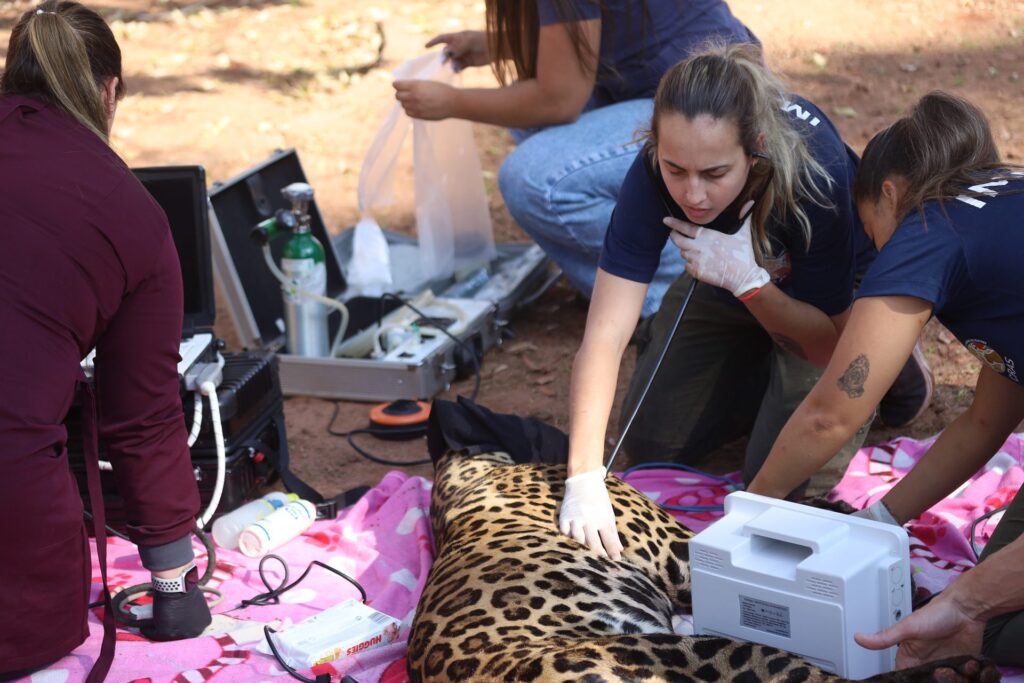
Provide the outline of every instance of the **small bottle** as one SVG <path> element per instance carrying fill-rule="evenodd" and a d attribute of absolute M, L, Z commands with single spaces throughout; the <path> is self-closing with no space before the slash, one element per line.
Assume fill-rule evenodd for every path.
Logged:
<path fill-rule="evenodd" d="M 310 502 L 300 499 L 288 503 L 267 516 L 244 529 L 239 536 L 238 543 L 241 552 L 250 557 L 259 557 L 295 538 L 311 526 L 316 517 L 316 507 Z"/>
<path fill-rule="evenodd" d="M 238 547 L 238 537 L 245 528 L 268 515 L 276 509 L 280 508 L 289 502 L 298 499 L 297 495 L 274 491 L 267 494 L 260 498 L 243 505 L 231 512 L 216 519 L 213 524 L 212 533 L 214 540 L 222 549 L 234 549 Z"/>

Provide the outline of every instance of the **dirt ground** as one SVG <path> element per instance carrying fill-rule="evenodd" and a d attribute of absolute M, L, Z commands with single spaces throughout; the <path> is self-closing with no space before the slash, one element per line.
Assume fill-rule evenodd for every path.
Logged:
<path fill-rule="evenodd" d="M 296 147 L 329 229 L 339 231 L 357 222 L 357 178 L 371 139 L 393 104 L 390 70 L 421 52 L 423 43 L 436 33 L 483 26 L 483 2 L 466 0 L 290 0 L 108 0 L 97 7 L 111 22 L 123 50 L 129 95 L 120 106 L 111 142 L 130 165 L 203 164 L 211 181 L 224 180 L 263 160 L 273 149 Z M 731 8 L 762 40 L 770 64 L 801 94 L 816 102 L 834 121 L 848 143 L 859 152 L 871 135 L 929 90 L 940 88 L 969 97 L 987 111 L 1005 159 L 1024 160 L 1024 81 L 1024 1 L 1003 0 L 731 0 Z M 567 428 L 569 370 L 584 327 L 587 304 L 560 284 L 511 322 L 516 337 L 484 357 L 478 401 L 498 411 L 538 417 Z M 326 494 L 378 481 L 390 467 L 366 462 L 342 440 L 326 433 L 335 403 L 306 396 L 286 400 L 286 419 L 295 470 Z M 936 374 L 936 395 L 928 412 L 911 426 L 891 431 L 876 425 L 868 438 L 872 443 L 900 433 L 923 438 L 943 428 L 971 402 L 978 363 L 934 320 L 925 334 L 926 354 Z M 494 179 L 511 142 L 503 129 L 476 124 L 475 130 L 497 241 L 520 241 L 526 238 L 507 214 Z M 410 162 L 404 162 L 396 205 L 377 216 L 383 227 L 412 234 L 414 228 Z M 364 446 L 385 457 L 412 461 L 425 456 L 424 442 L 383 442 L 364 437 Z M 365 426 L 369 404 L 341 401 L 334 426 L 338 431 Z M 5 52 L 10 26 L 34 1 L 2 0 L 0 6 L 0 49 Z M 216 332 L 228 341 L 228 350 L 241 350 L 220 291 Z M 735 444 L 707 462 L 708 469 L 733 469 L 742 444 Z M 466 74 L 462 83 L 483 86 L 494 84 L 489 72 L 478 69 Z M 633 368 L 629 350 L 620 374 L 620 393 Z M 455 385 L 444 397 L 471 391 L 471 379 Z M 408 472 L 430 477 L 429 465 L 408 468 Z"/>

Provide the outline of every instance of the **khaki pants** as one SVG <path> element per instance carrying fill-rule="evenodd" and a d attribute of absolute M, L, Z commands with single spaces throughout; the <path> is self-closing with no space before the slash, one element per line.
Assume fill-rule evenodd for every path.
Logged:
<path fill-rule="evenodd" d="M 1024 641 L 1024 611 L 1018 611 L 991 618 L 987 624 L 984 637 L 983 654 L 1002 666 L 1024 667 L 1024 650 L 1021 646 Z M 980 557 L 979 561 L 984 561 L 994 553 L 1019 537 L 1024 531 L 1024 495 L 1018 491 L 993 533 Z"/>
<path fill-rule="evenodd" d="M 633 464 L 665 461 L 692 464 L 715 449 L 740 436 L 749 435 L 742 472 L 745 483 L 749 483 L 763 464 L 784 424 L 824 372 L 776 345 L 748 310 L 710 286 L 698 284 L 670 347 L 623 446 Z M 642 324 L 636 335 L 638 354 L 636 369 L 623 403 L 620 425 L 628 418 L 663 346 L 692 278 L 686 273 L 669 288 L 657 313 Z M 870 419 L 831 461 L 809 481 L 803 495 L 826 494 L 841 478 L 848 464 L 867 434 Z"/>

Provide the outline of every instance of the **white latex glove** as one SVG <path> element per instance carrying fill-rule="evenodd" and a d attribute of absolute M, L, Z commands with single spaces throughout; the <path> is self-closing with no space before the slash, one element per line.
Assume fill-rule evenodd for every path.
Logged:
<path fill-rule="evenodd" d="M 606 469 L 602 467 L 565 479 L 565 494 L 559 514 L 559 525 L 561 532 L 586 545 L 594 551 L 617 560 L 621 557 L 622 545 L 616 528 L 615 517 L 604 481 Z"/>
<path fill-rule="evenodd" d="M 664 222 L 672 231 L 670 237 L 686 261 L 686 271 L 699 281 L 729 290 L 736 297 L 767 284 L 771 278 L 766 270 L 756 263 L 751 234 L 751 218 L 749 213 L 739 231 L 732 235 L 725 234 L 670 217 L 665 217 Z M 742 211 L 748 213 L 751 202 Z"/>
<path fill-rule="evenodd" d="M 852 513 L 852 515 L 860 518 L 869 519 L 897 526 L 901 526 L 884 504 L 881 498 L 867 507 Z"/>

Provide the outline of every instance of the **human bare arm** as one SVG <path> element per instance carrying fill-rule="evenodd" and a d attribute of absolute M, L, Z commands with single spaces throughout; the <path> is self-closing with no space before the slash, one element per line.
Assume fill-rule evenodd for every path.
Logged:
<path fill-rule="evenodd" d="M 882 500 L 897 521 L 902 524 L 916 517 L 955 490 L 989 460 L 1024 417 L 1024 388 L 986 366 L 982 368 L 977 381 L 975 396 L 969 408 L 948 426 L 921 460 Z"/>
<path fill-rule="evenodd" d="M 539 33 L 536 77 L 517 81 L 507 86 L 496 88 L 460 88 L 427 80 L 396 80 L 394 84 L 397 99 L 411 117 L 429 120 L 457 118 L 506 127 L 535 127 L 569 123 L 579 117 L 591 95 L 595 84 L 601 19 L 579 21 L 582 36 L 588 45 L 589 63 L 581 63 L 565 23 L 556 23 L 542 26 Z"/>
<path fill-rule="evenodd" d="M 910 355 L 924 325 L 931 316 L 931 304 L 921 299 L 901 296 L 897 297 L 866 297 L 856 301 L 844 330 L 822 377 L 787 422 L 764 464 L 749 486 L 751 492 L 782 498 L 824 465 L 853 435 L 872 413 Z"/>
<path fill-rule="evenodd" d="M 588 314 L 584 338 L 574 362 L 570 391 L 569 455 L 565 497 L 559 513 L 559 524 L 562 531 L 595 551 L 618 559 L 623 546 L 617 534 L 614 515 L 604 483 L 605 470 L 603 464 L 605 435 L 613 401 L 621 358 L 639 317 L 647 285 L 612 275 L 599 268 Z"/>
<path fill-rule="evenodd" d="M 743 303 L 778 346 L 818 367 L 824 367 L 829 361 L 837 343 L 848 311 L 836 316 L 829 316 L 815 306 L 791 297 L 773 284 L 769 282 L 754 297 Z"/>

